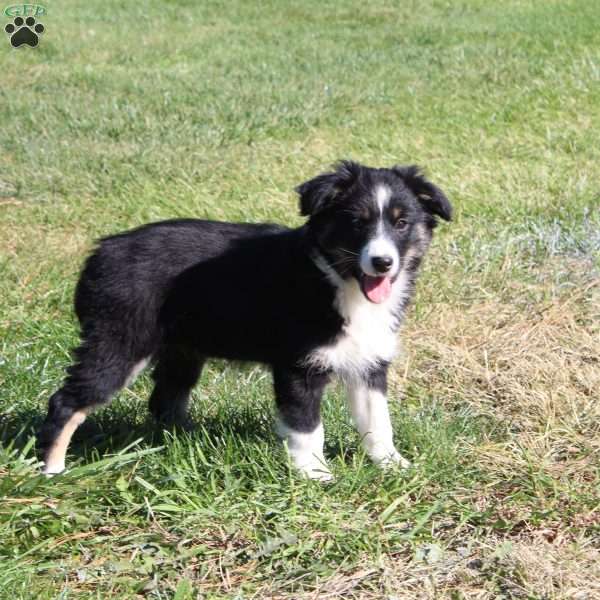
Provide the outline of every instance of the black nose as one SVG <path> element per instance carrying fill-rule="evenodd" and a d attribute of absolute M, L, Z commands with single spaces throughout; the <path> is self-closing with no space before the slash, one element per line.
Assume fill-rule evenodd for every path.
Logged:
<path fill-rule="evenodd" d="M 379 273 L 385 273 L 389 271 L 393 263 L 393 257 L 386 255 L 383 256 L 379 256 L 373 257 L 372 256 L 371 261 L 375 270 Z"/>

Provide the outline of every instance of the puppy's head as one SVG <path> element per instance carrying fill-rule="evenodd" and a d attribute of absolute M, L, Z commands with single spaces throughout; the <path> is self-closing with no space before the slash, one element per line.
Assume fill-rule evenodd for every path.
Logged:
<path fill-rule="evenodd" d="M 417 166 L 398 166 L 380 169 L 367 167 L 348 161 L 337 163 L 334 171 L 322 174 L 300 185 L 296 190 L 300 194 L 300 213 L 309 217 L 308 226 L 317 250 L 342 279 L 356 278 L 366 299 L 374 303 L 383 303 L 390 297 L 393 285 L 402 271 L 415 272 L 430 242 L 438 217 L 450 221 L 453 208 L 442 191 L 423 177 Z"/>

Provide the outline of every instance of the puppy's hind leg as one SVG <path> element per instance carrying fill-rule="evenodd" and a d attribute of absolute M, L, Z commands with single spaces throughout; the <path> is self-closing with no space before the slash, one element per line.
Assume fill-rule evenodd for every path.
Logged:
<path fill-rule="evenodd" d="M 68 374 L 62 387 L 50 397 L 47 416 L 37 435 L 37 445 L 44 462 L 44 474 L 54 474 L 62 472 L 65 468 L 65 458 L 68 446 L 74 432 L 94 408 L 108 401 L 112 395 L 125 386 L 140 365 L 140 361 L 128 358 L 125 352 L 118 352 L 113 345 L 108 351 L 104 345 L 85 342 L 74 352 L 78 361 L 68 369 Z"/>
<path fill-rule="evenodd" d="M 149 402 L 149 409 L 157 421 L 166 424 L 185 422 L 191 391 L 200 376 L 205 359 L 194 350 L 175 344 L 165 344 L 160 349 L 157 356 L 157 362 L 152 375 L 155 382 L 155 386 Z"/>

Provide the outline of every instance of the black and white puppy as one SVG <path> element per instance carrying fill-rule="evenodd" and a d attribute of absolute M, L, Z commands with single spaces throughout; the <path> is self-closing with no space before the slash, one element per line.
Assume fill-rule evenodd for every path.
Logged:
<path fill-rule="evenodd" d="M 309 220 L 297 230 L 270 224 L 239 224 L 198 220 L 176 220 L 156 223 L 103 239 L 86 263 L 76 289 L 75 308 L 81 327 L 81 343 L 62 387 L 50 398 L 48 414 L 37 437 L 48 474 L 65 469 L 65 455 L 72 434 L 92 409 L 101 405 L 136 376 L 147 364 L 152 363 L 155 386 L 148 405 L 155 418 L 168 421 L 185 415 L 190 392 L 199 377 L 204 361 L 211 357 L 262 362 L 272 369 L 277 407 L 277 431 L 283 439 L 294 464 L 306 476 L 325 480 L 331 477 L 323 454 L 324 434 L 320 416 L 321 396 L 332 376 L 340 376 L 347 388 L 350 410 L 369 456 L 376 464 L 409 464 L 395 449 L 386 396 L 387 369 L 397 350 L 397 332 L 413 289 L 418 268 L 431 239 L 437 216 L 450 221 L 451 205 L 441 190 L 423 177 L 416 166 L 373 169 L 344 160 L 331 171 L 298 186 L 301 213 Z"/>

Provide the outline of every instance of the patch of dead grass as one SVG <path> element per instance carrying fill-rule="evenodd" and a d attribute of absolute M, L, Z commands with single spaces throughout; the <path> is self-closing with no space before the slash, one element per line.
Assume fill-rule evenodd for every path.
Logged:
<path fill-rule="evenodd" d="M 499 538 L 493 537 L 477 542 L 470 540 L 462 547 L 440 550 L 433 559 L 423 558 L 423 553 L 388 555 L 376 566 L 368 561 L 352 572 L 339 572 L 317 583 L 312 590 L 296 591 L 290 596 L 289 591 L 273 589 L 269 584 L 259 590 L 254 597 L 285 598 L 293 597 L 304 600 L 315 600 L 321 598 L 347 598 L 369 600 L 385 598 L 389 600 L 425 600 L 457 598 L 472 600 L 491 600 L 517 598 L 553 600 L 593 600 L 600 597 L 600 551 L 585 539 L 575 543 L 568 536 L 556 538 L 551 544 L 541 535 L 516 539 L 508 543 Z M 295 583 L 301 588 L 302 577 Z"/>
<path fill-rule="evenodd" d="M 578 543 L 573 543 L 568 536 L 550 543 L 542 535 L 532 538 L 528 536 L 506 543 L 499 539 L 492 538 L 470 547 L 468 552 L 445 552 L 433 563 L 415 559 L 404 565 L 391 563 L 387 564 L 386 587 L 394 592 L 390 597 L 399 600 L 445 598 L 457 597 L 476 600 L 506 598 L 543 598 L 549 600 L 569 599 L 590 600 L 600 597 L 600 552 L 588 541 L 582 540 Z"/>
<path fill-rule="evenodd" d="M 446 558 L 438 565 L 402 561 L 390 570 L 395 598 L 445 598 L 460 590 L 463 598 L 510 598 L 585 599 L 600 598 L 600 558 L 598 539 L 600 520 L 600 486 L 600 279 L 587 262 L 555 257 L 538 267 L 539 272 L 526 282 L 516 279 L 503 296 L 492 294 L 469 305 L 441 304 L 419 322 L 409 322 L 403 336 L 408 353 L 396 372 L 395 384 L 412 385 L 451 410 L 468 408 L 473 415 L 486 415 L 505 430 L 500 440 L 485 438 L 466 449 L 466 457 L 488 473 L 490 484 L 469 497 L 475 510 L 487 511 L 515 527 L 508 532 L 469 537 L 472 551 L 468 560 Z M 511 495 L 519 492 L 519 481 L 550 478 L 563 493 L 555 493 L 551 500 L 533 483 L 529 491 L 537 495 L 528 501 L 514 502 Z M 508 543 L 510 551 L 498 554 L 497 548 Z M 556 275 L 568 271 L 568 280 Z"/>
<path fill-rule="evenodd" d="M 495 295 L 466 307 L 450 304 L 440 305 L 422 321 L 409 323 L 404 335 L 408 353 L 405 365 L 398 368 L 398 379 L 408 380 L 449 407 L 469 407 L 473 413 L 486 415 L 505 425 L 510 435 L 509 441 L 502 444 L 488 443 L 476 449 L 479 458 L 498 470 L 510 470 L 532 458 L 547 465 L 550 472 L 571 476 L 592 470 L 600 454 L 600 278 L 589 276 L 582 261 L 579 271 L 571 271 L 572 279 L 569 286 L 557 286 L 548 294 L 540 295 L 538 301 L 524 303 L 517 285 L 502 302 Z M 539 275 L 539 288 L 548 290 L 548 278 Z M 557 265 L 548 264 L 543 267 L 551 271 Z"/>

